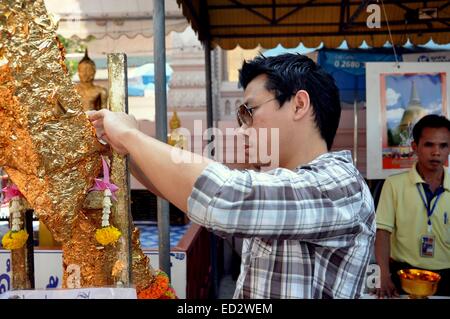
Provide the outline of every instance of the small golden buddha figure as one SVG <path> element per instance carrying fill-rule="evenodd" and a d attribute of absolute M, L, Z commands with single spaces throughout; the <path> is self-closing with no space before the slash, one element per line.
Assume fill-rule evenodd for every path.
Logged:
<path fill-rule="evenodd" d="M 99 110 L 103 108 L 107 108 L 107 102 L 108 94 L 106 89 L 93 83 L 96 71 L 96 66 L 93 60 L 88 57 L 88 53 L 86 49 L 85 55 L 79 63 L 78 68 L 78 72 L 80 83 L 75 86 L 76 90 L 80 95 L 82 100 L 83 106 L 83 111 L 94 110 Z"/>
<path fill-rule="evenodd" d="M 186 149 L 186 137 L 180 133 L 178 129 L 181 127 L 181 123 L 176 111 L 174 111 L 172 116 L 170 122 L 169 121 L 170 132 L 168 135 L 168 144 L 182 149 Z"/>

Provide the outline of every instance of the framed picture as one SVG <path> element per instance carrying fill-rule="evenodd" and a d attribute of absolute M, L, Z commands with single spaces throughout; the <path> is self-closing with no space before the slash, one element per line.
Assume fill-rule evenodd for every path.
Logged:
<path fill-rule="evenodd" d="M 366 63 L 367 129 L 367 179 L 384 179 L 391 175 L 402 172 L 410 168 L 417 159 L 411 147 L 412 138 L 412 128 L 419 119 L 428 114 L 435 114 L 449 116 L 450 68 L 450 62 L 434 63 L 399 63 L 387 62 L 378 63 Z"/>

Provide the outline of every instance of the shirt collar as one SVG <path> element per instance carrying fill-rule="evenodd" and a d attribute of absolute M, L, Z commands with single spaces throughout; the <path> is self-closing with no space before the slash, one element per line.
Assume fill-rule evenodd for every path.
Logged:
<path fill-rule="evenodd" d="M 426 183 L 416 170 L 417 163 L 415 163 L 413 167 L 410 169 L 409 174 L 410 179 L 413 184 L 424 183 Z M 450 191 L 450 177 L 448 172 L 448 168 L 444 166 L 444 179 L 443 186 L 446 191 Z"/>
<path fill-rule="evenodd" d="M 297 166 L 295 169 L 296 170 L 307 168 L 314 164 L 329 160 L 338 160 L 344 162 L 351 163 L 353 162 L 351 152 L 348 150 L 343 150 L 341 151 L 326 152 L 326 153 L 320 155 L 307 164 Z"/>
<path fill-rule="evenodd" d="M 328 152 L 321 155 L 316 158 L 306 165 L 310 165 L 314 163 L 322 161 L 328 159 L 337 159 L 344 162 L 352 162 L 352 159 L 351 152 L 347 150 L 341 150 L 343 151 L 338 151 Z"/>

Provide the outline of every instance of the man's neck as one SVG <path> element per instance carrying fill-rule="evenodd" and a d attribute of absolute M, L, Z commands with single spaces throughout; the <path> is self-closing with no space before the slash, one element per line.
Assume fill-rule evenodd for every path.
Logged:
<path fill-rule="evenodd" d="M 443 166 L 436 170 L 429 170 L 427 169 L 419 163 L 418 163 L 416 167 L 418 173 L 422 178 L 430 187 L 433 192 L 440 186 L 443 184 L 444 172 Z"/>
<path fill-rule="evenodd" d="M 304 165 L 309 163 L 321 155 L 328 152 L 327 147 L 325 141 L 321 140 L 316 142 L 317 143 L 312 142 L 309 144 L 305 144 L 309 146 L 308 147 L 295 153 L 285 164 L 281 166 L 292 170 L 299 166 Z"/>

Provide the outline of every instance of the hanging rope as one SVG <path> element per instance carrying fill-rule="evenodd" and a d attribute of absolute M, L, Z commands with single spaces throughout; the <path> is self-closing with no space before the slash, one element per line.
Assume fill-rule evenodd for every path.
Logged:
<path fill-rule="evenodd" d="M 401 68 L 400 67 L 396 50 L 394 41 L 393 40 L 390 27 L 389 24 L 388 18 L 387 16 L 385 7 L 384 2 L 385 1 L 381 0 L 381 2 L 387 26 L 390 39 L 393 49 L 393 51 L 396 63 L 397 68 Z"/>

